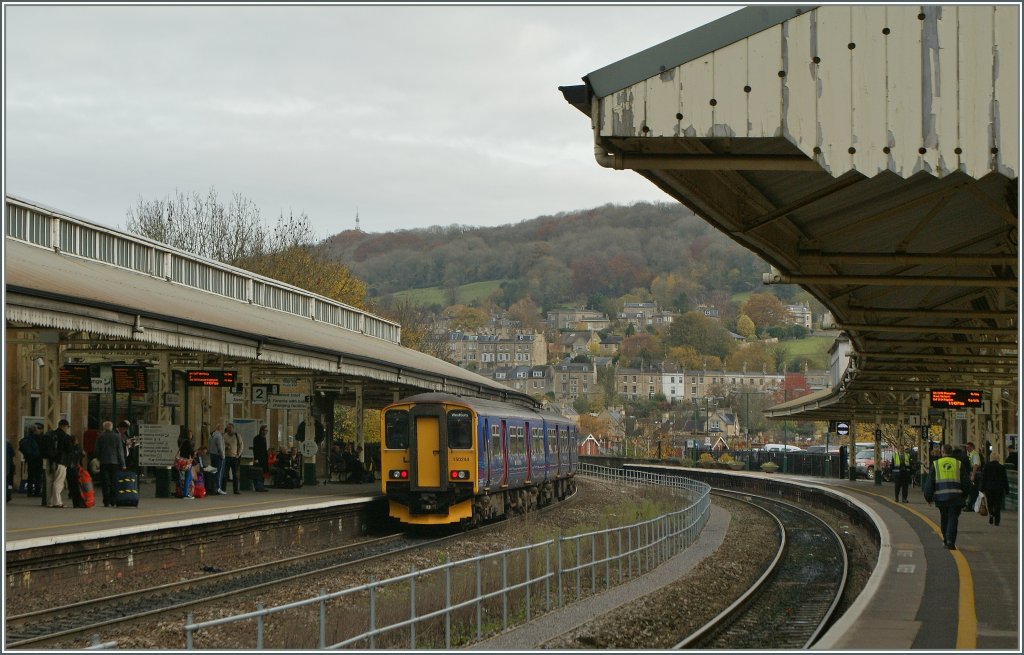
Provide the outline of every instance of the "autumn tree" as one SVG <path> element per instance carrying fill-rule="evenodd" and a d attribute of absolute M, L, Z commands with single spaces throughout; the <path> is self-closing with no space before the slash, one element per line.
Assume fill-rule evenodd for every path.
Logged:
<path fill-rule="evenodd" d="M 752 320 L 758 332 L 764 332 L 767 328 L 788 323 L 788 313 L 786 307 L 778 297 L 769 293 L 756 293 L 751 295 L 743 305 L 742 312 Z"/>
<path fill-rule="evenodd" d="M 668 346 L 690 346 L 702 354 L 713 355 L 724 361 L 731 353 L 734 348 L 732 337 L 719 321 L 708 317 L 699 312 L 688 312 L 673 321 L 668 330 L 667 340 Z"/>
<path fill-rule="evenodd" d="M 444 314 L 451 319 L 451 325 L 454 330 L 472 333 L 477 332 L 487 324 L 490 318 L 487 313 L 478 308 L 465 306 L 460 304 L 449 307 L 445 310 Z"/>
<path fill-rule="evenodd" d="M 527 330 L 542 331 L 544 327 L 540 310 L 531 297 L 526 297 L 510 305 L 506 313 L 510 319 L 517 321 L 522 329 Z"/>
<path fill-rule="evenodd" d="M 756 335 L 756 331 L 754 323 L 747 315 L 741 314 L 737 320 L 737 333 L 749 339 Z"/>
<path fill-rule="evenodd" d="M 401 342 L 403 346 L 422 352 L 447 361 L 451 361 L 447 338 L 445 334 L 432 331 L 433 320 L 430 314 L 422 307 L 407 298 L 393 300 L 377 309 L 381 315 L 401 325 Z"/>
<path fill-rule="evenodd" d="M 726 360 L 726 365 L 729 370 L 739 371 L 743 370 L 751 372 L 776 371 L 773 353 L 764 343 L 752 343 L 743 348 L 738 349 Z"/>
<path fill-rule="evenodd" d="M 666 358 L 669 361 L 680 365 L 689 370 L 720 370 L 722 367 L 722 361 L 718 356 L 702 354 L 691 346 L 668 347 Z"/>
<path fill-rule="evenodd" d="M 659 339 L 654 335 L 642 332 L 624 338 L 620 348 L 620 353 L 623 359 L 630 360 L 631 363 L 649 365 L 654 362 L 661 359 L 662 347 Z"/>

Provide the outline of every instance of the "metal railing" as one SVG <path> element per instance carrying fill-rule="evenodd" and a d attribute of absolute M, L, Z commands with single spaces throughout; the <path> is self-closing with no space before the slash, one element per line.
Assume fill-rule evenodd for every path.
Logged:
<path fill-rule="evenodd" d="M 158 278 L 216 295 L 308 318 L 395 343 L 400 343 L 400 325 L 350 306 L 287 284 L 167 246 L 161 243 L 88 222 L 83 219 L 56 212 L 10 196 L 6 196 L 6 237 L 29 244 Z"/>
<path fill-rule="evenodd" d="M 190 613 L 184 627 L 187 649 L 220 647 L 201 639 L 205 631 L 233 624 L 254 623 L 252 644 L 231 646 L 261 649 L 328 648 L 451 648 L 478 641 L 493 633 L 531 620 L 537 616 L 612 587 L 649 572 L 696 541 L 710 514 L 710 485 L 678 477 L 581 464 L 580 474 L 637 485 L 659 485 L 679 494 L 685 506 L 679 510 L 630 525 L 589 531 L 567 537 L 559 534 L 542 541 L 435 566 L 329 593 L 322 590 L 316 597 L 198 623 Z"/>

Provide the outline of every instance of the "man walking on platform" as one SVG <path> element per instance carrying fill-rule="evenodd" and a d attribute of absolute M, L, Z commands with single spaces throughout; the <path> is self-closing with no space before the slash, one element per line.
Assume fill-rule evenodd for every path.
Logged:
<path fill-rule="evenodd" d="M 224 474 L 226 461 L 224 454 L 224 448 L 225 444 L 220 424 L 217 424 L 210 436 L 209 445 L 209 453 L 211 461 L 211 465 L 218 470 L 213 474 L 214 480 L 213 488 L 217 494 L 222 495 L 227 494 L 224 490 Z"/>
<path fill-rule="evenodd" d="M 964 495 L 969 483 L 967 470 L 959 459 L 953 456 L 953 448 L 949 443 L 942 446 L 942 457 L 933 462 L 930 478 L 924 489 L 925 500 L 930 504 L 934 501 L 940 512 L 940 522 L 944 544 L 951 550 L 955 550 L 959 517 L 964 505 Z"/>
<path fill-rule="evenodd" d="M 908 497 L 911 475 L 911 463 L 905 447 L 901 446 L 893 452 L 892 463 L 892 469 L 895 489 L 894 492 L 894 501 L 898 503 L 901 502 L 901 494 L 903 503 L 908 503 Z"/>
<path fill-rule="evenodd" d="M 108 507 L 116 507 L 117 487 L 117 473 L 126 468 L 125 450 L 119 433 L 114 431 L 112 422 L 108 420 L 102 423 L 103 430 L 97 438 L 96 447 L 97 456 L 100 462 L 100 472 L 103 506 Z"/>
<path fill-rule="evenodd" d="M 225 427 L 225 432 L 223 436 L 224 441 L 225 463 L 225 474 L 230 471 L 232 478 L 233 494 L 240 494 L 239 488 L 240 474 L 240 459 L 244 445 L 240 435 L 235 433 L 233 424 L 229 423 Z M 222 477 L 220 490 L 226 493 L 226 480 Z"/>

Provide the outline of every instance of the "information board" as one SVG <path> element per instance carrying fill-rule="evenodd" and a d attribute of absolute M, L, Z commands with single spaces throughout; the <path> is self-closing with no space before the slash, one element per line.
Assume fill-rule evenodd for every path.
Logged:
<path fill-rule="evenodd" d="M 931 401 L 931 406 L 938 408 L 951 408 L 982 407 L 982 392 L 976 390 L 954 389 L 933 389 L 930 391 Z"/>
<path fill-rule="evenodd" d="M 143 366 L 126 366 L 114 365 L 111 366 L 113 381 L 113 390 L 116 394 L 117 392 L 144 393 L 147 391 L 146 380 L 146 368 Z"/>
<path fill-rule="evenodd" d="M 60 367 L 59 372 L 59 390 L 62 392 L 92 392 L 92 379 L 89 365 L 65 365 Z"/>
<path fill-rule="evenodd" d="M 187 370 L 187 385 L 192 386 L 223 387 L 233 387 L 236 383 L 237 371 L 217 371 L 195 370 Z"/>
<path fill-rule="evenodd" d="M 140 466 L 168 467 L 173 465 L 178 452 L 177 440 L 182 429 L 178 425 L 139 424 L 139 462 Z"/>

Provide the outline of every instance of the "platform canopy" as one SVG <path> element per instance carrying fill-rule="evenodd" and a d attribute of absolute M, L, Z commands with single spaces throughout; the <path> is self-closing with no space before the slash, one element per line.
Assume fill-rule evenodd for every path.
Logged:
<path fill-rule="evenodd" d="M 816 418 L 920 414 L 925 390 L 937 387 L 975 388 L 1015 401 L 1018 376 L 1018 224 L 1020 7 L 1015 5 L 912 6 L 828 5 L 819 7 L 749 7 L 584 76 L 584 84 L 560 87 L 567 101 L 591 118 L 596 160 L 604 167 L 635 171 L 771 264 L 765 283 L 796 283 L 822 301 L 852 344 L 850 365 L 831 391 L 804 403 L 790 400 L 777 415 Z"/>

